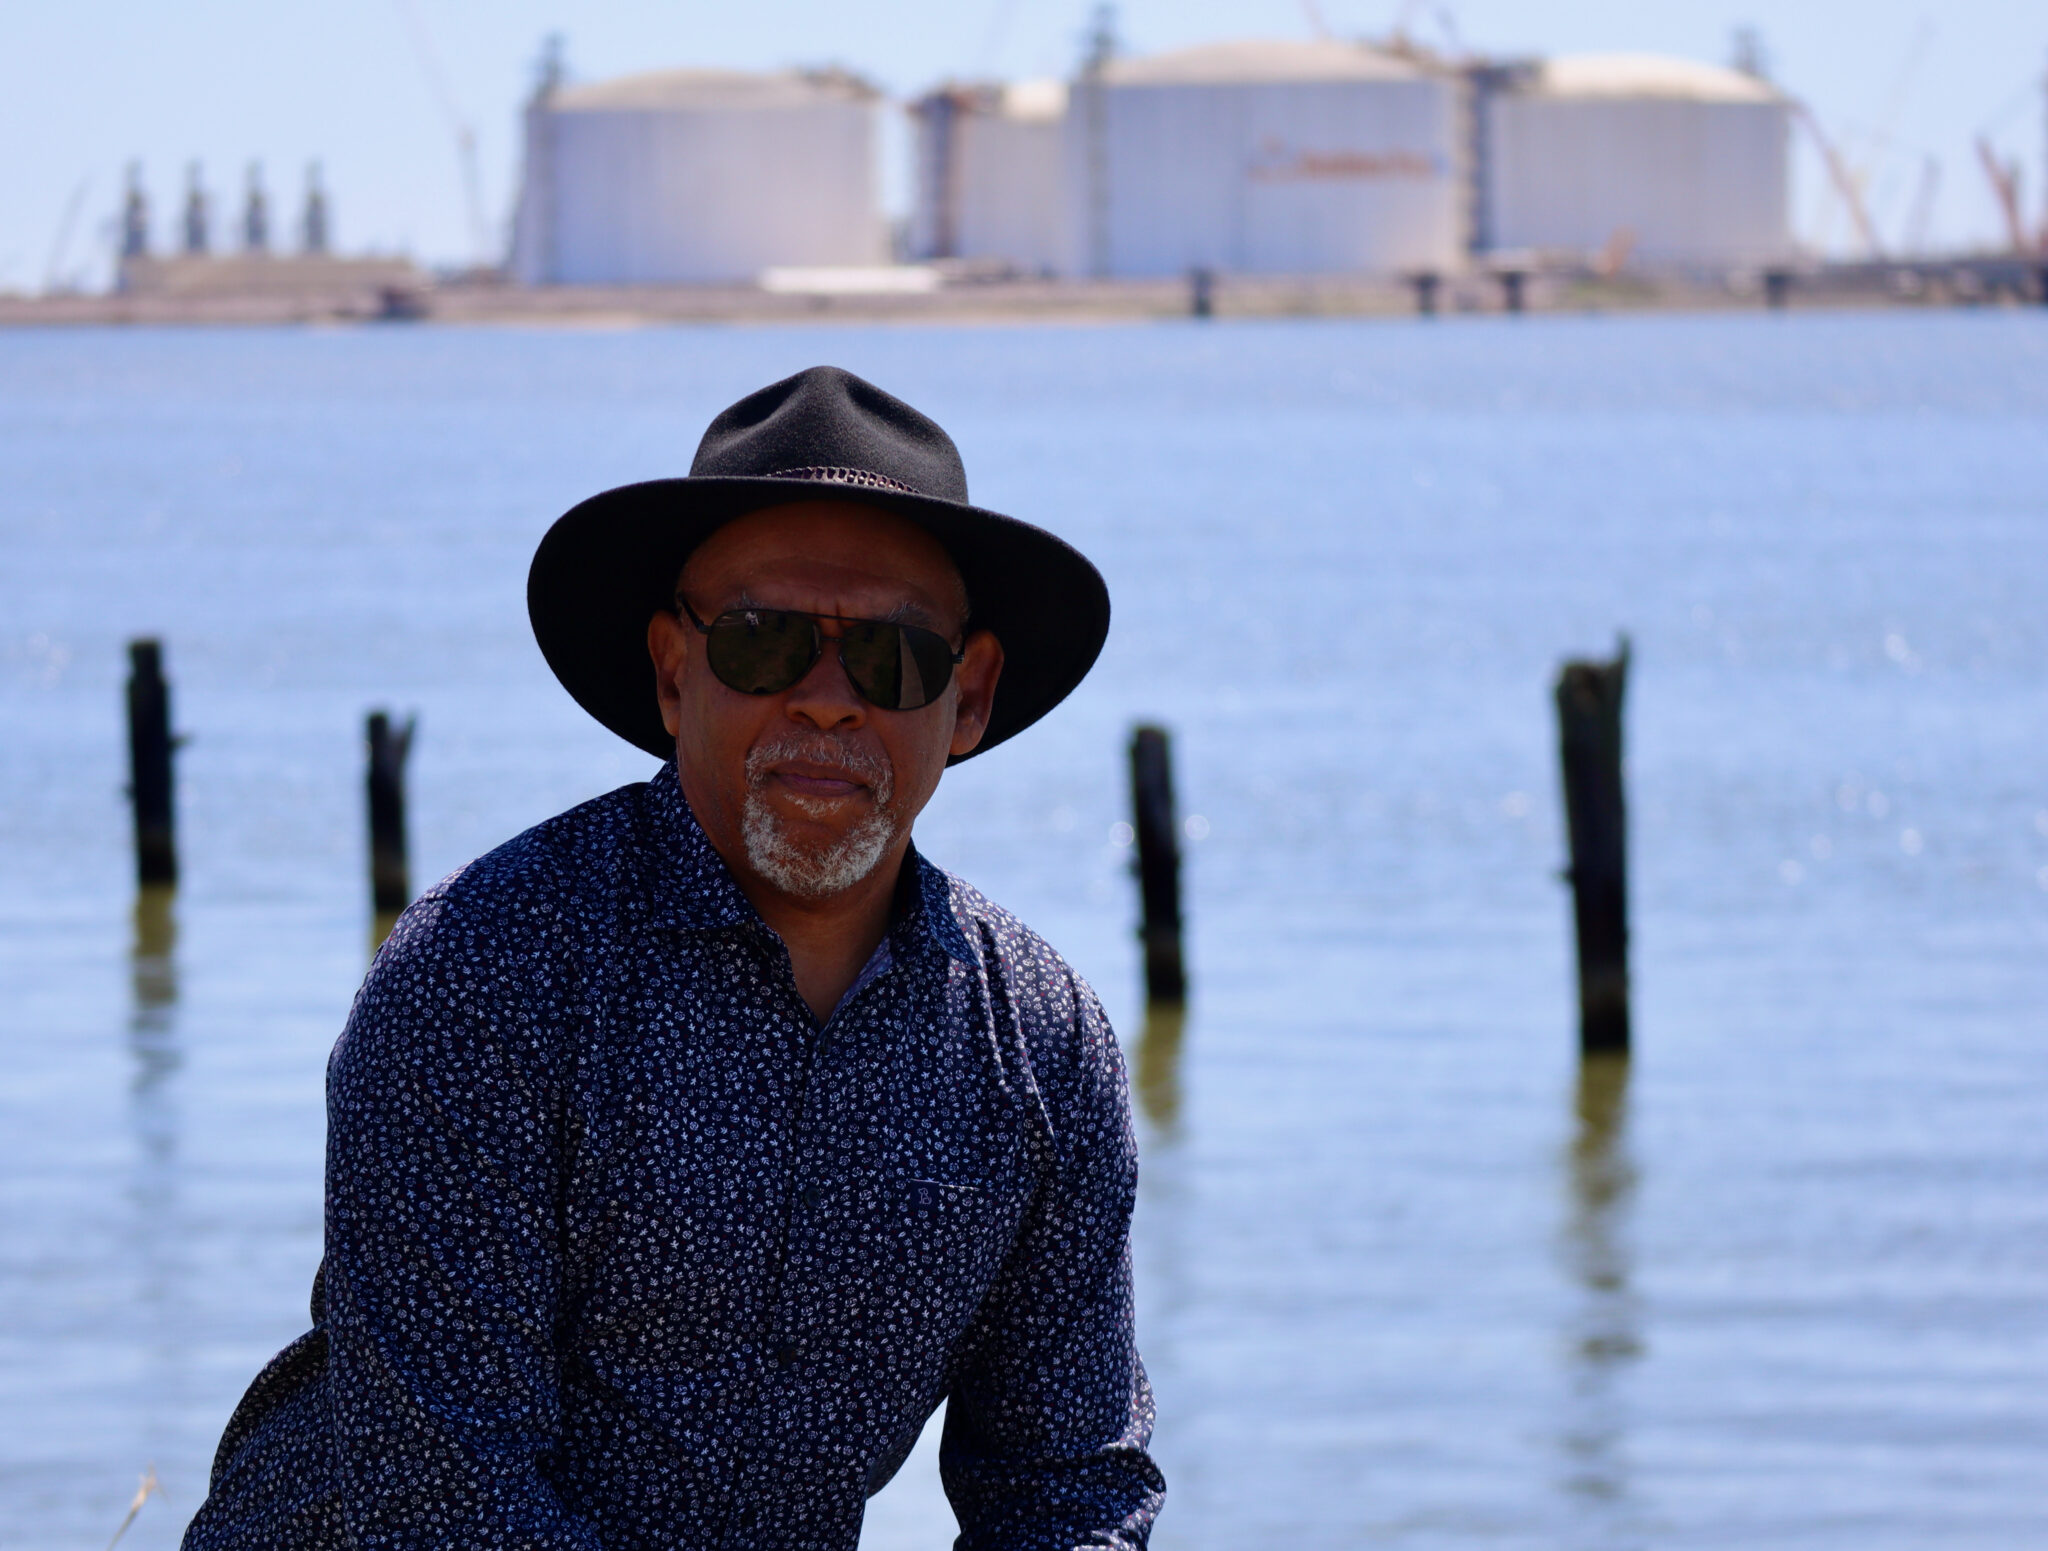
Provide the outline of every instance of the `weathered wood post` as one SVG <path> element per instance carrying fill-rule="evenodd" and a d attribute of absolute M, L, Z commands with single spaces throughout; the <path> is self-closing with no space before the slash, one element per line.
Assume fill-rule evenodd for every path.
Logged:
<path fill-rule="evenodd" d="M 410 901 L 405 810 L 404 769 L 416 723 L 410 717 L 402 728 L 395 728 L 387 712 L 372 712 L 367 719 L 368 757 L 367 780 L 371 875 L 374 911 L 386 916 L 403 910 Z"/>
<path fill-rule="evenodd" d="M 1500 271 L 1499 278 L 1502 287 L 1504 310 L 1512 314 L 1519 314 L 1525 311 L 1527 273 L 1519 268 Z"/>
<path fill-rule="evenodd" d="M 1417 313 L 1421 316 L 1432 317 L 1437 313 L 1440 276 L 1431 270 L 1410 275 L 1410 283 L 1415 292 Z"/>
<path fill-rule="evenodd" d="M 1611 662 L 1566 662 L 1555 687 L 1571 859 L 1569 877 L 1574 895 L 1582 1055 L 1624 1053 L 1630 1049 L 1630 999 L 1627 953 L 1626 812 L 1623 776 L 1622 706 L 1630 655 L 1626 636 Z"/>
<path fill-rule="evenodd" d="M 1767 307 L 1772 310 L 1784 310 L 1789 302 L 1793 277 L 1789 269 L 1773 268 L 1765 271 L 1763 278 L 1764 295 Z"/>
<path fill-rule="evenodd" d="M 1130 751 L 1133 815 L 1142 908 L 1141 929 L 1148 1003 L 1178 1005 L 1186 999 L 1180 900 L 1180 863 L 1168 733 L 1156 726 L 1141 726 L 1134 730 Z"/>
<path fill-rule="evenodd" d="M 1214 313 L 1215 272 L 1209 268 L 1197 266 L 1189 271 L 1189 302 L 1190 316 L 1199 319 L 1210 319 Z"/>
<path fill-rule="evenodd" d="M 170 730 L 169 688 L 162 672 L 162 644 L 156 639 L 140 639 L 129 642 L 131 672 L 126 688 L 131 760 L 130 795 L 133 803 L 138 880 L 143 886 L 174 885 L 177 880 L 174 814 L 173 755 L 176 741 Z"/>

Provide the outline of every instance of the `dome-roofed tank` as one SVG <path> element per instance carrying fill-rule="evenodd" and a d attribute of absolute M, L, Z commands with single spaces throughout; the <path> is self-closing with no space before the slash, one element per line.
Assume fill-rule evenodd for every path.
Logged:
<path fill-rule="evenodd" d="M 1066 120 L 1069 269 L 1080 274 L 1165 275 L 1196 268 L 1255 273 L 1391 272 L 1449 266 L 1460 254 L 1459 82 L 1400 56 L 1341 41 L 1250 40 L 1201 46 L 1149 57 L 1110 60 L 1075 83 Z"/>
<path fill-rule="evenodd" d="M 758 74 L 707 70 L 671 70 L 570 87 L 545 82 L 527 112 L 524 179 L 515 239 L 514 272 L 527 283 L 608 284 L 747 281 L 776 266 L 856 266 L 881 262 L 886 252 L 876 178 L 876 90 L 840 72 Z"/>
<path fill-rule="evenodd" d="M 1653 262 L 1712 265 L 1771 262 L 1790 253 L 1789 186 L 1790 102 L 1770 83 L 1755 76 L 1687 60 L 1637 54 L 1561 56 L 1502 76 L 1500 88 L 1486 93 L 1482 110 L 1485 147 L 1480 183 L 1481 240 L 1492 248 L 1576 253 L 1607 252 Z"/>

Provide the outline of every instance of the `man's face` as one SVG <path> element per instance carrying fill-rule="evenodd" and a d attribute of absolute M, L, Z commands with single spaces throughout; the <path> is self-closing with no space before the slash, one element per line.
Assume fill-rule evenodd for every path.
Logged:
<path fill-rule="evenodd" d="M 746 694 L 722 684 L 705 661 L 705 637 L 671 613 L 656 613 L 647 634 L 664 722 L 676 741 L 683 792 L 715 848 L 742 880 L 797 900 L 826 901 L 901 860 L 915 819 L 935 789 L 949 756 L 973 750 L 986 728 L 1003 654 L 993 635 L 979 630 L 965 640 L 965 657 L 936 701 L 915 710 L 883 710 L 863 698 L 846 677 L 834 639 L 800 682 L 778 694 Z M 690 557 L 677 586 L 702 622 L 745 606 L 923 626 L 960 648 L 968 603 L 957 570 L 939 543 L 905 518 L 845 501 L 809 501 L 758 511 L 720 528 Z"/>

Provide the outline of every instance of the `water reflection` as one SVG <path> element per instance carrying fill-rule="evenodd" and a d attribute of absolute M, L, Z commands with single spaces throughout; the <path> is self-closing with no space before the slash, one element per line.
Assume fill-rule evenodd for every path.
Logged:
<path fill-rule="evenodd" d="M 177 935 L 174 890 L 161 886 L 144 886 L 135 903 L 130 971 L 132 999 L 127 1038 L 131 1061 L 129 1119 L 135 1150 L 129 1194 L 134 1216 L 131 1235 L 137 1331 L 147 1355 L 137 1413 L 143 1420 L 143 1444 L 149 1458 L 168 1457 L 177 1448 L 183 1386 L 186 1319 L 183 1304 L 182 1247 L 177 1219 L 179 1122 L 173 1080 L 184 1061 L 179 1037 Z"/>
<path fill-rule="evenodd" d="M 1562 1235 L 1562 1253 L 1574 1294 L 1566 1343 L 1567 1384 L 1561 1486 L 1580 1524 L 1580 1545 L 1624 1538 L 1631 1513 L 1625 1378 L 1642 1349 L 1640 1306 L 1632 1285 L 1631 1209 L 1638 1177 L 1626 1134 L 1629 1058 L 1623 1054 L 1585 1057 L 1579 1072 L 1575 1098 L 1576 1128 L 1567 1159 L 1569 1208 Z"/>
<path fill-rule="evenodd" d="M 131 1082 L 136 1126 L 143 1156 L 155 1159 L 167 1159 L 175 1145 L 164 1086 L 181 1063 L 175 1035 L 177 991 L 175 892 L 170 886 L 150 885 L 142 888 L 134 905 L 131 962 L 132 1009 L 129 1026 L 129 1048 L 134 1062 Z"/>
<path fill-rule="evenodd" d="M 1186 1019 L 1186 1008 L 1181 1004 L 1153 1003 L 1148 1005 L 1136 1054 L 1135 1077 L 1138 1100 L 1146 1119 L 1166 1139 L 1177 1136 L 1181 1103 L 1180 1058 Z"/>

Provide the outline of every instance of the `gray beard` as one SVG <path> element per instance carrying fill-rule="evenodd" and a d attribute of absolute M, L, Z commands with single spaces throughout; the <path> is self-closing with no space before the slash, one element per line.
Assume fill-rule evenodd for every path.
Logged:
<path fill-rule="evenodd" d="M 887 759 L 821 734 L 790 733 L 754 747 L 746 759 L 747 790 L 742 817 L 742 838 L 749 863 L 759 875 L 784 894 L 815 900 L 846 891 L 872 874 L 899 833 L 897 818 L 890 806 L 893 795 L 893 770 Z M 871 812 L 837 840 L 820 845 L 799 843 L 763 795 L 770 766 L 787 758 L 836 768 L 868 786 L 875 802 Z M 808 806 L 805 798 L 791 797 L 800 812 Z"/>

